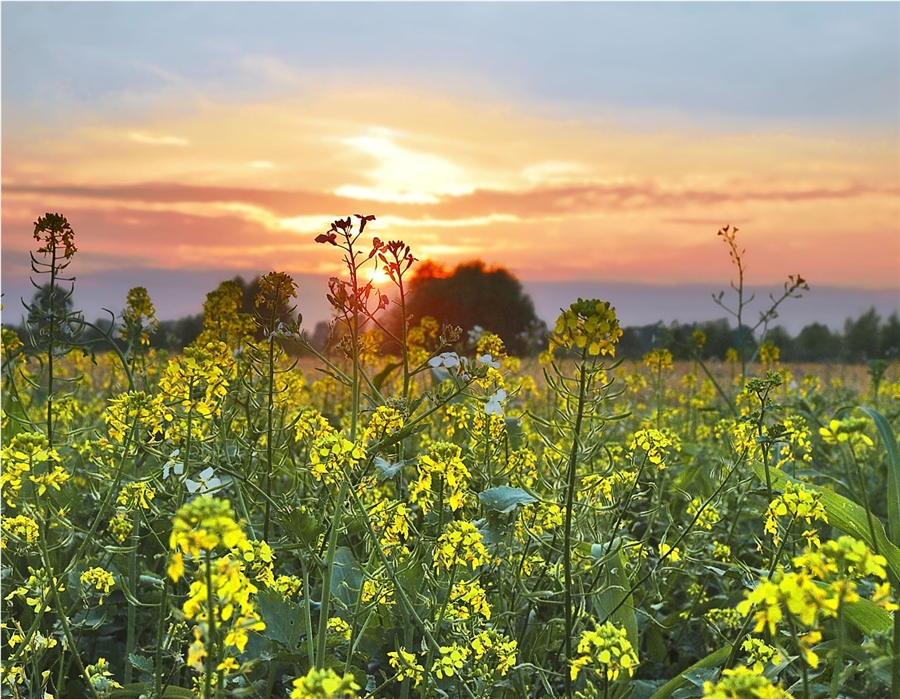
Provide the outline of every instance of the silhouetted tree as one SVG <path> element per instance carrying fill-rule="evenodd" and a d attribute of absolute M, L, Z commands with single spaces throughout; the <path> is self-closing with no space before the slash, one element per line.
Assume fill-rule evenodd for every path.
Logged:
<path fill-rule="evenodd" d="M 881 340 L 880 333 L 880 317 L 873 306 L 854 321 L 849 318 L 845 321 L 844 334 L 844 340 L 845 360 L 853 362 L 857 362 L 880 358 L 879 353 Z"/>
<path fill-rule="evenodd" d="M 519 281 L 507 270 L 501 267 L 487 267 L 481 260 L 462 264 L 450 273 L 436 263 L 426 261 L 421 264 L 411 282 L 407 308 L 414 326 L 425 316 L 431 316 L 440 323 L 461 327 L 465 332 L 479 326 L 500 336 L 511 354 L 523 354 L 533 350 L 533 338 L 543 338 L 547 327 L 536 315 L 532 300 L 524 291 Z"/>
<path fill-rule="evenodd" d="M 895 310 L 888 318 L 881 330 L 881 346 L 880 357 L 886 359 L 895 359 L 900 357 L 900 318 Z"/>

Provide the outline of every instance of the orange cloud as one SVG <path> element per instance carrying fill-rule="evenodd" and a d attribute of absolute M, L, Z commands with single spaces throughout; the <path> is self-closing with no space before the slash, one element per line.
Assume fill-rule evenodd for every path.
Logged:
<path fill-rule="evenodd" d="M 729 222 L 740 227 L 759 282 L 769 283 L 797 271 L 820 283 L 896 288 L 900 277 L 900 177 L 896 161 L 896 135 L 857 133 L 747 132 L 629 129 L 627 125 L 534 113 L 511 103 L 467 102 L 391 89 L 307 88 L 305 97 L 249 104 L 219 104 L 207 101 L 165 109 L 125 123 L 97 120 L 55 136 L 34 125 L 13 139 L 4 132 L 3 189 L 4 255 L 30 249 L 30 222 L 49 209 L 66 212 L 87 248 L 122 260 L 147 259 L 165 267 L 249 264 L 298 272 L 331 273 L 339 266 L 331 252 L 310 241 L 335 218 L 355 212 L 377 215 L 374 235 L 405 238 L 419 255 L 441 257 L 451 263 L 479 256 L 533 279 L 592 278 L 674 282 L 719 279 L 727 272 L 727 257 L 717 244 L 715 230 Z M 847 253 L 865 247 L 871 254 Z"/>

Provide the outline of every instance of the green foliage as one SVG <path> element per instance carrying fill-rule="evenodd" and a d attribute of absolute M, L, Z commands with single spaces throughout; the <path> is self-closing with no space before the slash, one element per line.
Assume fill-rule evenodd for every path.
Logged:
<path fill-rule="evenodd" d="M 579 300 L 562 313 L 537 367 L 509 356 L 503 338 L 486 330 L 471 349 L 456 354 L 461 333 L 436 323 L 391 328 L 385 296 L 366 281 L 373 265 L 387 267 L 397 305 L 406 306 L 414 258 L 404 243 L 365 238 L 372 216 L 339 219 L 316 240 L 340 253 L 347 272 L 327 289 L 335 314 L 335 354 L 317 354 L 290 318 L 293 281 L 283 272 L 261 277 L 252 311 L 243 310 L 241 284 L 228 282 L 210 294 L 200 338 L 169 356 L 142 342 L 152 331 L 152 302 L 137 288 L 111 324 L 84 324 L 114 351 L 92 355 L 83 335 L 30 351 L 6 329 L 3 335 L 3 696 L 179 697 L 314 696 L 657 699 L 716 696 L 741 684 L 796 696 L 882 696 L 900 692 L 895 588 L 900 575 L 900 467 L 896 437 L 900 392 L 896 365 L 874 366 L 871 385 L 859 389 L 814 375 L 792 376 L 765 344 L 758 349 L 767 366 L 755 376 L 752 363 L 677 368 L 668 350 L 651 351 L 640 364 L 622 362 L 618 317 L 608 301 Z M 55 243 L 58 273 L 73 242 L 61 229 Z M 386 335 L 401 346 L 401 356 L 387 356 L 375 340 Z M 62 296 L 37 308 L 74 317 Z M 693 333 L 682 338 L 697 351 L 719 340 Z M 301 363 L 286 354 L 291 344 L 315 358 Z"/>

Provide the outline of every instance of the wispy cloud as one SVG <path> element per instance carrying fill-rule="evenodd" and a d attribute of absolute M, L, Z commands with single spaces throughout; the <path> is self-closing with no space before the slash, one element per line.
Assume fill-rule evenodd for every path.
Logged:
<path fill-rule="evenodd" d="M 174 146 L 186 146 L 191 142 L 187 139 L 169 135 L 156 135 L 143 132 L 133 132 L 128 135 L 131 140 L 141 143 L 151 145 Z"/>

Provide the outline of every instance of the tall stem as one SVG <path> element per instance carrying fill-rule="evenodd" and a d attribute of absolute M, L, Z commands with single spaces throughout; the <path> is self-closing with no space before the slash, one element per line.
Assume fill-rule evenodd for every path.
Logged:
<path fill-rule="evenodd" d="M 268 384 L 267 407 L 267 445 L 266 498 L 264 518 L 263 540 L 268 542 L 269 538 L 270 515 L 271 511 L 271 487 L 273 464 L 273 423 L 274 401 L 274 336 L 270 331 L 268 343 Z M 271 323 L 274 327 L 274 317 Z"/>
<path fill-rule="evenodd" d="M 572 595 L 572 569 L 571 552 L 572 524 L 577 473 L 577 465 L 580 442 L 580 434 L 584 411 L 587 383 L 587 370 L 585 366 L 587 352 L 586 347 L 582 354 L 580 365 L 578 404 L 571 451 L 568 466 L 563 554 L 565 583 L 565 637 L 564 641 L 565 655 L 565 666 L 564 671 L 566 695 L 570 699 L 573 695 L 573 688 L 569 668 L 572 658 L 572 637 L 574 629 L 574 615 Z"/>

